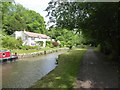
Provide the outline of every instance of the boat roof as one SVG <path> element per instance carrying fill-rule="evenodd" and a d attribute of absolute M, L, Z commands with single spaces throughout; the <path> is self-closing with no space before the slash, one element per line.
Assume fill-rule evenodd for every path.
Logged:
<path fill-rule="evenodd" d="M 4 52 L 9 51 L 11 50 L 0 50 L 0 52 Z"/>

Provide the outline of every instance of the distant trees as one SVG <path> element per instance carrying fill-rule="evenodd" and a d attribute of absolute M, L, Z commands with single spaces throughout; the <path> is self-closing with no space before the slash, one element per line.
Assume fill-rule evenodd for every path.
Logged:
<path fill-rule="evenodd" d="M 74 31 L 73 33 L 73 31 L 61 28 L 51 28 L 47 33 L 49 36 L 57 41 L 59 40 L 61 44 L 59 45 L 64 46 L 73 46 L 80 45 L 80 44 L 85 42 L 85 38 L 81 35 L 77 34 L 74 34 L 77 32 Z"/>
<path fill-rule="evenodd" d="M 77 2 L 64 2 L 60 1 L 52 2 L 53 1 L 49 2 L 49 5 L 46 9 L 47 12 L 51 22 L 56 22 L 56 27 L 66 28 L 70 30 L 75 30 L 73 29 L 77 28 L 79 32 L 80 29 L 84 35 L 88 40 L 90 42 L 95 45 L 100 45 L 101 49 L 104 53 L 109 54 L 114 58 L 118 59 L 120 56 L 120 47 L 119 49 L 120 43 L 118 43 L 120 40 L 119 20 L 119 14 L 120 10 L 119 3 L 117 2 L 111 2 L 101 3 L 97 2 L 95 3 Z"/>
<path fill-rule="evenodd" d="M 21 46 L 18 42 L 18 40 L 16 40 L 10 36 L 7 36 L 12 34 L 16 31 L 26 30 L 27 31 L 33 32 L 46 34 L 57 41 L 58 40 L 59 40 L 61 44 L 59 45 L 64 46 L 77 45 L 81 43 L 83 38 L 82 36 L 75 34 L 75 32 L 68 30 L 70 29 L 58 28 L 51 28 L 50 30 L 46 30 L 44 19 L 41 15 L 35 12 L 36 11 L 29 10 L 25 8 L 21 5 L 19 4 L 15 4 L 11 2 L 2 2 L 2 26 L 3 32 L 4 32 L 8 35 L 6 35 L 2 38 L 3 42 L 2 43 L 3 47 L 9 47 L 11 44 L 11 49 L 12 47 L 15 48 L 19 48 L 18 45 Z M 54 46 L 58 46 L 57 43 L 54 43 Z M 49 44 L 48 42 L 49 46 L 51 46 L 50 42 Z M 19 44 L 16 44 L 17 43 Z"/>
<path fill-rule="evenodd" d="M 2 24 L 3 28 L 2 26 L 4 32 L 5 32 L 9 35 L 13 34 L 13 32 L 17 30 L 17 31 L 24 30 L 33 32 L 42 33 L 46 33 L 46 31 L 44 19 L 41 15 L 35 12 L 36 11 L 29 10 L 23 7 L 22 5 L 18 4 L 16 5 L 11 2 L 2 2 Z"/>

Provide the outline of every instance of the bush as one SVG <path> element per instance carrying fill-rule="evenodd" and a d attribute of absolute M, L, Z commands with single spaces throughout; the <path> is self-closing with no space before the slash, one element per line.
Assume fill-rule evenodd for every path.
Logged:
<path fill-rule="evenodd" d="M 52 42 L 50 41 L 46 41 L 46 46 L 49 47 L 53 47 Z"/>
<path fill-rule="evenodd" d="M 59 46 L 59 43 L 57 42 L 52 42 L 52 45 L 55 47 Z"/>
<path fill-rule="evenodd" d="M 8 36 L 6 35 L 7 36 L 2 37 L 2 47 L 10 49 L 18 49 L 22 44 L 23 43 L 19 40 L 17 40 L 13 37 Z"/>
<path fill-rule="evenodd" d="M 65 41 L 61 41 L 61 42 L 60 46 L 63 47 L 65 46 Z"/>
<path fill-rule="evenodd" d="M 24 45 L 23 47 L 21 38 L 16 39 L 13 37 L 11 37 L 7 35 L 6 35 L 2 37 L 2 44 L 1 44 L 3 48 L 14 49 L 21 49 L 25 50 L 32 49 L 38 49 L 38 46 L 30 46 Z"/>

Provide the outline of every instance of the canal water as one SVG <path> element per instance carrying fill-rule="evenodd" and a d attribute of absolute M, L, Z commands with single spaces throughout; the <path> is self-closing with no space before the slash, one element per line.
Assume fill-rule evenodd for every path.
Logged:
<path fill-rule="evenodd" d="M 44 55 L 37 57 L 29 58 L 21 59 L 11 63 L 3 64 L 2 67 L 2 88 L 27 88 L 34 84 L 37 81 L 47 74 L 56 67 L 56 58 L 58 58 L 58 54 L 59 55 L 66 52 L 67 51 L 61 51 L 57 52 L 49 54 Z"/>

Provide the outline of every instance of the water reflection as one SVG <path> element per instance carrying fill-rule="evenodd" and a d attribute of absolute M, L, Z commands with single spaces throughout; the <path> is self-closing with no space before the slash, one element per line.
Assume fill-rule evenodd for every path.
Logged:
<path fill-rule="evenodd" d="M 59 51 L 61 52 L 56 52 L 54 53 L 41 56 L 38 57 L 28 58 L 18 61 L 11 63 L 3 64 L 2 67 L 2 84 L 3 88 L 27 88 L 29 87 L 38 80 L 42 78 L 45 75 L 55 68 L 56 66 L 55 61 L 56 63 L 56 57 L 57 59 L 58 55 L 63 53 L 66 51 Z"/>

